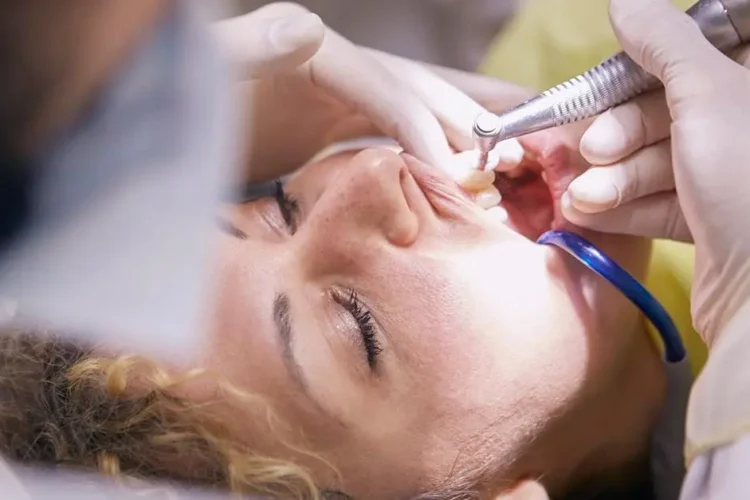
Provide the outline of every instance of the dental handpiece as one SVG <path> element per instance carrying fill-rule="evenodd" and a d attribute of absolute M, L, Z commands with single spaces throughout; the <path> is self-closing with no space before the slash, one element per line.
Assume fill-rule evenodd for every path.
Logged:
<path fill-rule="evenodd" d="M 475 146 L 480 152 L 480 168 L 484 170 L 490 152 L 498 142 L 593 117 L 661 85 L 658 79 L 640 67 L 625 52 L 620 52 L 593 68 L 501 114 L 484 113 L 475 120 L 473 130 Z M 724 53 L 750 41 L 750 0 L 700 0 L 687 11 L 688 15 L 696 21 L 707 40 Z"/>

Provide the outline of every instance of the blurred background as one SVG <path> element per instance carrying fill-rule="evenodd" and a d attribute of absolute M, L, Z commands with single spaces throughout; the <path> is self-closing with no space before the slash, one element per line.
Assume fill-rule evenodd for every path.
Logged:
<path fill-rule="evenodd" d="M 300 0 L 296 2 L 319 14 L 326 24 L 350 40 L 358 44 L 431 63 L 466 70 L 475 70 L 486 54 L 487 48 L 510 18 L 517 7 L 523 0 Z M 271 2 L 267 0 L 227 0 L 226 14 L 238 14 L 252 10 Z"/>

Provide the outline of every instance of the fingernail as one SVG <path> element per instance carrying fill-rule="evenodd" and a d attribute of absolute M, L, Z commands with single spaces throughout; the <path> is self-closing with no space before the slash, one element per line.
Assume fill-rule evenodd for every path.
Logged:
<path fill-rule="evenodd" d="M 621 194 L 618 188 L 610 181 L 600 178 L 601 176 L 597 176 L 595 171 L 591 171 L 573 180 L 568 189 L 568 191 L 571 203 L 575 203 L 579 208 L 600 209 L 608 209 L 616 207 L 619 203 Z"/>
<path fill-rule="evenodd" d="M 307 13 L 279 20 L 270 28 L 271 41 L 273 45 L 282 50 L 294 50 L 310 43 L 317 43 L 318 39 L 323 35 L 322 30 L 324 29 L 322 21 L 318 15 L 311 13 Z"/>
<path fill-rule="evenodd" d="M 625 141 L 625 134 L 620 123 L 610 113 L 605 113 L 594 121 L 581 138 L 580 145 L 581 153 L 588 159 L 608 158 L 616 154 L 628 146 Z"/>

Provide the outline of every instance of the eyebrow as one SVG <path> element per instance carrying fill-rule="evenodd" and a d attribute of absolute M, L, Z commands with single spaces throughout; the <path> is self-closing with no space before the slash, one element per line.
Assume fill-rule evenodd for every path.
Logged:
<path fill-rule="evenodd" d="M 303 376 L 301 368 L 299 364 L 294 356 L 292 348 L 293 338 L 293 332 L 291 323 L 290 302 L 287 294 L 283 293 L 278 293 L 275 297 L 273 307 L 273 317 L 277 332 L 281 342 L 283 360 L 286 367 L 292 378 L 295 382 L 309 396 L 308 385 Z"/>
<path fill-rule="evenodd" d="M 294 332 L 291 322 L 291 311 L 289 298 L 287 294 L 283 293 L 278 293 L 275 297 L 273 307 L 273 317 L 279 339 L 281 340 L 282 356 L 285 366 L 287 370 L 294 382 L 313 405 L 320 411 L 339 425 L 346 428 L 347 426 L 340 418 L 333 414 L 312 395 L 302 370 L 294 355 L 292 347 L 294 338 Z"/>

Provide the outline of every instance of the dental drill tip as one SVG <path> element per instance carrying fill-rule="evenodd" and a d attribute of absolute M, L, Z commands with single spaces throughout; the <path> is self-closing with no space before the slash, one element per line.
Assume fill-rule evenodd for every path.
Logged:
<path fill-rule="evenodd" d="M 477 170 L 483 171 L 487 169 L 488 164 L 489 160 L 489 152 L 481 151 L 480 149 L 480 154 L 477 166 Z"/>
<path fill-rule="evenodd" d="M 480 154 L 477 168 L 480 170 L 486 170 L 489 158 L 489 154 L 495 146 L 502 127 L 499 119 L 496 115 L 489 113 L 482 113 L 476 117 L 473 126 L 473 133 L 475 145 Z"/>
<path fill-rule="evenodd" d="M 475 136 L 483 138 L 496 137 L 501 132 L 501 126 L 499 118 L 495 115 L 491 113 L 481 113 L 476 117 L 473 128 Z"/>

